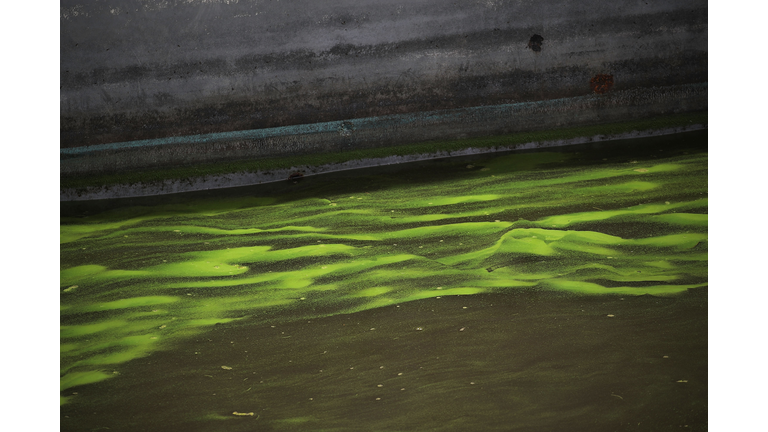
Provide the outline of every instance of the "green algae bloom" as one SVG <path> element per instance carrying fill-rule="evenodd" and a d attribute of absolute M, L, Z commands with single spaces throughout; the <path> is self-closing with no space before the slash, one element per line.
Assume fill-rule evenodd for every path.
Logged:
<path fill-rule="evenodd" d="M 360 178 L 320 176 L 269 189 L 253 189 L 264 196 L 223 196 L 213 200 L 192 195 L 181 204 L 124 207 L 93 214 L 61 217 L 61 390 L 104 380 L 121 364 L 200 335 L 218 324 L 246 321 L 258 323 L 279 322 L 282 316 L 309 319 L 353 313 L 430 298 L 542 290 L 586 295 L 671 296 L 707 285 L 707 154 L 698 152 L 629 161 L 618 156 L 599 163 L 581 163 L 576 153 L 563 151 L 476 157 L 470 170 L 465 162 L 444 162 L 431 172 L 380 173 Z"/>

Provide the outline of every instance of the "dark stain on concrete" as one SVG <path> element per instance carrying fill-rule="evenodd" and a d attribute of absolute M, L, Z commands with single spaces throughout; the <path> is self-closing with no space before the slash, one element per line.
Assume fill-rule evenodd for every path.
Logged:
<path fill-rule="evenodd" d="M 289 181 L 293 181 L 293 183 L 297 183 L 299 181 L 304 178 L 304 173 L 300 171 L 296 171 L 296 172 L 291 173 L 288 178 Z"/>
<path fill-rule="evenodd" d="M 540 52 L 542 48 L 542 43 L 544 39 L 543 37 L 537 34 L 534 34 L 530 39 L 528 43 L 528 48 L 529 48 L 535 52 Z"/>

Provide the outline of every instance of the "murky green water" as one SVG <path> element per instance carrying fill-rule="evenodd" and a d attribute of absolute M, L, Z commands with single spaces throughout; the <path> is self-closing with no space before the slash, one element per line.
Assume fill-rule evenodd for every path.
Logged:
<path fill-rule="evenodd" d="M 410 166 L 312 177 L 263 187 L 91 205 L 61 205 L 61 416 L 63 430 L 360 430 L 627 430 L 706 429 L 707 165 L 706 133 L 556 151 L 433 161 Z"/>

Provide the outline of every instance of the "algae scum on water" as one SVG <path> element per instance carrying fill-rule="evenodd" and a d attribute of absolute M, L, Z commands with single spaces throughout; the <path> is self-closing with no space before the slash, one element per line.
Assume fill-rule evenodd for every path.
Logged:
<path fill-rule="evenodd" d="M 123 372 L 132 360 L 179 349 L 224 325 L 270 326 L 347 316 L 417 303 L 424 299 L 455 299 L 459 296 L 514 295 L 521 293 L 565 293 L 577 299 L 617 296 L 667 298 L 707 287 L 707 156 L 704 149 L 685 151 L 658 147 L 633 153 L 605 145 L 599 149 L 520 153 L 421 163 L 416 167 L 319 176 L 236 192 L 214 192 L 93 212 L 61 216 L 61 408 L 78 405 L 81 389 L 90 384 L 132 379 Z M 246 407 L 209 414 L 206 421 L 232 417 L 257 419 L 261 414 Z M 271 428 L 291 430 L 302 418 L 274 420 Z"/>

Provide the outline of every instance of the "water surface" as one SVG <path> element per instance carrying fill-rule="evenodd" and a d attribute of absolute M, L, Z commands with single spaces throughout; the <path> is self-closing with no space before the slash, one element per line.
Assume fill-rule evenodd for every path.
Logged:
<path fill-rule="evenodd" d="M 707 157 L 705 132 L 550 151 L 438 160 L 404 166 L 318 176 L 258 187 L 112 202 L 61 204 L 61 429 L 226 430 L 662 430 L 669 428 L 706 429 Z"/>

